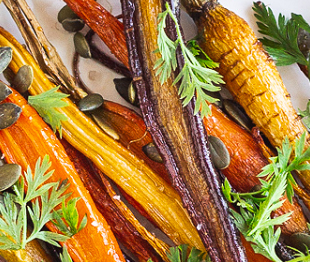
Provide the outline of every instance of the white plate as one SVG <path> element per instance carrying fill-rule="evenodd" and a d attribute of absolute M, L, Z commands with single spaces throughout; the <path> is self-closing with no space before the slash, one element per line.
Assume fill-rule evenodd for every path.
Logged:
<path fill-rule="evenodd" d="M 71 70 L 72 57 L 73 53 L 73 34 L 66 32 L 57 21 L 57 14 L 61 7 L 64 6 L 64 2 L 60 0 L 29 0 L 28 2 L 42 26 L 48 38 L 57 49 L 67 67 Z M 103 95 L 107 99 L 126 104 L 115 91 L 112 79 L 119 76 L 100 65 L 90 60 L 82 59 L 81 66 L 81 70 L 83 79 L 89 87 Z M 305 109 L 307 102 L 310 97 L 310 89 L 309 82 L 295 65 L 279 68 L 281 74 L 289 92 L 291 93 L 293 102 L 295 108 Z M 268 0 L 263 3 L 272 8 L 276 15 L 280 12 L 289 18 L 291 12 L 303 15 L 306 20 L 310 23 L 310 0 L 304 0 L 284 1 L 282 0 Z M 253 0 L 221 0 L 221 4 L 227 8 L 235 12 L 247 21 L 256 32 L 257 30 L 252 9 Z M 2 3 L 0 6 L 0 25 L 11 32 L 18 40 L 23 41 L 13 21 Z M 121 13 L 119 0 L 100 0 L 98 1 L 110 11 L 116 15 Z M 183 23 L 191 29 L 186 31 L 191 35 L 194 32 L 192 23 L 187 16 L 183 16 Z"/>

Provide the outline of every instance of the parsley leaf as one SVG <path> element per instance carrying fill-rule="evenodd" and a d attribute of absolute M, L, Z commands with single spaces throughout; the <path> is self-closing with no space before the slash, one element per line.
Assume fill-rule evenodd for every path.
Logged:
<path fill-rule="evenodd" d="M 61 121 L 65 121 L 68 119 L 64 115 L 57 111 L 57 108 L 59 108 L 67 106 L 67 103 L 61 99 L 70 96 L 57 91 L 58 87 L 54 88 L 49 90 L 45 92 L 35 96 L 29 96 L 28 101 L 29 104 L 36 109 L 36 110 L 46 123 L 50 124 L 54 132 L 59 131 L 60 137 L 62 137 Z"/>
<path fill-rule="evenodd" d="M 54 211 L 54 219 L 53 224 L 57 226 L 59 230 L 67 236 L 71 237 L 75 234 L 77 233 L 85 227 L 87 223 L 87 216 L 85 215 L 80 223 L 79 227 L 78 225 L 79 219 L 79 215 L 77 210 L 76 207 L 76 202 L 77 202 L 79 198 L 73 198 L 68 201 L 67 204 L 63 201 L 61 209 Z"/>
<path fill-rule="evenodd" d="M 167 256 L 170 262 L 211 262 L 208 256 L 206 258 L 206 253 L 199 250 L 194 247 L 189 251 L 188 246 L 187 244 L 182 244 L 180 245 L 175 247 L 171 247 L 167 253 Z M 148 262 L 152 262 L 151 258 L 150 260 L 149 258 Z"/>
<path fill-rule="evenodd" d="M 159 75 L 161 84 L 163 84 L 170 76 L 177 66 L 176 53 L 177 47 L 180 47 L 185 62 L 183 67 L 173 82 L 174 85 L 180 82 L 179 91 L 180 98 L 183 99 L 183 106 L 186 106 L 193 98 L 196 94 L 196 103 L 194 113 L 197 114 L 200 109 L 202 118 L 210 114 L 210 109 L 206 101 L 212 103 L 218 100 L 206 94 L 203 90 L 207 90 L 212 92 L 219 91 L 219 87 L 214 84 L 224 83 L 221 76 L 215 71 L 209 68 L 203 67 L 192 52 L 186 46 L 183 40 L 181 30 L 178 24 L 177 18 L 174 15 L 168 3 L 165 4 L 166 10 L 158 15 L 158 36 L 157 41 L 158 45 L 158 49 L 153 52 L 161 54 L 161 58 L 157 60 L 154 66 L 156 70 L 156 75 Z M 169 16 L 175 24 L 178 37 L 174 42 L 167 36 L 165 31 L 166 25 L 166 18 Z M 216 63 L 209 61 L 205 62 L 212 67 L 216 67 Z"/>
<path fill-rule="evenodd" d="M 65 245 L 63 248 L 63 251 L 61 255 L 60 253 L 60 260 L 63 262 L 72 262 L 72 260 L 70 256 L 66 247 Z"/>
<path fill-rule="evenodd" d="M 297 40 L 299 28 L 303 27 L 309 29 L 305 21 L 298 15 L 293 15 L 294 19 L 287 20 L 282 14 L 279 14 L 277 21 L 271 9 L 266 7 L 263 3 L 259 2 L 260 3 L 254 3 L 253 9 L 255 13 L 254 15 L 258 20 L 257 24 L 259 29 L 259 32 L 267 36 L 259 40 L 265 45 L 266 49 L 270 55 L 276 62 L 277 65 L 282 66 L 291 64 L 296 63 L 307 66 L 309 69 L 309 58 L 306 58 L 299 49 Z"/>
<path fill-rule="evenodd" d="M 59 247 L 58 242 L 63 242 L 83 228 L 86 223 L 86 217 L 82 220 L 78 229 L 76 229 L 78 222 L 78 214 L 75 208 L 77 198 L 69 200 L 66 207 L 64 201 L 69 197 L 70 193 L 64 194 L 70 185 L 66 183 L 55 182 L 45 183 L 52 175 L 54 171 L 48 171 L 51 165 L 49 161 L 49 157 L 46 155 L 41 162 L 40 157 L 36 163 L 34 173 L 28 168 L 24 175 L 25 179 L 22 177 L 12 188 L 14 193 L 6 192 L 3 193 L 3 203 L 0 203 L 0 249 L 10 249 L 15 250 L 24 249 L 27 243 L 35 239 L 39 239 Z M 43 230 L 44 225 L 48 222 L 53 222 L 54 218 L 54 214 L 58 212 L 54 209 L 63 202 L 62 211 L 59 215 L 58 219 L 65 219 L 69 226 L 72 233 L 68 236 L 48 231 Z M 27 236 L 28 222 L 28 216 L 32 223 L 32 230 Z M 28 189 L 25 192 L 25 183 Z"/>
<path fill-rule="evenodd" d="M 45 224 L 53 219 L 52 210 L 68 197 L 68 194 L 64 194 L 68 186 L 59 188 L 59 182 L 44 183 L 50 178 L 54 171 L 46 171 L 50 168 L 49 157 L 45 156 L 42 162 L 39 158 L 36 164 L 34 174 L 31 171 L 29 167 L 25 173 L 25 177 L 27 186 L 27 190 L 25 194 L 25 182 L 23 176 L 12 188 L 14 193 L 4 192 L 4 202 L 0 206 L 0 211 L 1 215 L 0 220 L 0 249 L 11 249 L 15 250 L 24 249 L 27 243 L 35 239 L 40 239 L 54 245 L 59 246 L 58 241 L 64 242 L 69 237 L 59 234 L 42 230 Z M 27 218 L 28 214 L 33 224 L 33 228 L 29 236 L 27 234 Z"/>
<path fill-rule="evenodd" d="M 252 245 L 255 252 L 259 253 L 274 261 L 281 261 L 277 256 L 275 252 L 275 247 L 281 233 L 280 227 L 274 232 L 274 226 L 282 224 L 290 218 L 291 213 L 287 213 L 271 219 L 271 213 L 280 207 L 284 200 L 280 199 L 286 194 L 288 198 L 292 203 L 293 191 L 293 185 L 296 183 L 292 175 L 293 170 L 301 170 L 310 169 L 310 165 L 304 162 L 310 160 L 310 148 L 305 149 L 306 135 L 306 131 L 300 138 L 295 140 L 294 158 L 290 161 L 293 150 L 289 143 L 288 138 L 282 143 L 282 149 L 277 149 L 278 156 L 270 158 L 270 164 L 266 165 L 258 176 L 265 177 L 266 181 L 261 180 L 261 189 L 255 192 L 245 193 L 234 193 L 227 179 L 226 178 L 221 188 L 225 197 L 230 203 L 235 203 L 240 209 L 239 213 L 231 209 L 231 214 L 238 229 Z M 290 261 L 306 261 L 310 257 L 306 256 L 300 256 Z"/>
<path fill-rule="evenodd" d="M 306 108 L 307 109 L 303 111 L 299 109 L 298 111 L 298 115 L 301 116 L 304 124 L 309 130 L 310 128 L 310 100 L 308 100 Z"/>

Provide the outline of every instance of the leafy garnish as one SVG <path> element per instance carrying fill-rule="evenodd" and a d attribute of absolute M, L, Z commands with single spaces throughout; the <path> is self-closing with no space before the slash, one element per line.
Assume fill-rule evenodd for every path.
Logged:
<path fill-rule="evenodd" d="M 39 114 L 44 120 L 47 123 L 51 126 L 54 132 L 59 131 L 60 138 L 62 135 L 61 121 L 66 121 L 68 118 L 56 110 L 59 108 L 67 106 L 66 102 L 61 99 L 68 97 L 68 95 L 57 91 L 59 87 L 55 87 L 47 91 L 35 96 L 29 96 L 28 101 L 29 104 L 34 107 Z"/>
<path fill-rule="evenodd" d="M 60 260 L 63 262 L 73 262 L 70 256 L 66 247 L 65 245 L 63 248 L 63 251 L 61 255 L 60 253 Z"/>
<path fill-rule="evenodd" d="M 176 53 L 179 46 L 184 58 L 184 65 L 180 72 L 174 80 L 173 85 L 180 82 L 179 91 L 180 98 L 183 99 L 183 106 L 186 106 L 196 94 L 196 103 L 194 113 L 197 114 L 201 109 L 201 116 L 204 117 L 210 113 L 210 109 L 206 101 L 213 103 L 216 99 L 206 94 L 203 90 L 207 90 L 213 92 L 221 90 L 216 84 L 223 83 L 222 77 L 215 71 L 209 68 L 203 67 L 190 50 L 186 46 L 183 40 L 182 34 L 177 19 L 173 13 L 168 3 L 165 4 L 166 10 L 158 15 L 158 49 L 153 52 L 160 53 L 161 57 L 155 64 L 154 69 L 157 69 L 156 75 L 160 75 L 160 80 L 161 84 L 167 81 L 171 74 L 177 67 Z M 167 35 L 165 31 L 166 25 L 166 18 L 169 16 L 175 24 L 178 38 L 173 42 Z M 210 63 L 213 67 L 217 64 L 213 63 Z"/>
<path fill-rule="evenodd" d="M 307 103 L 306 110 L 303 111 L 299 109 L 298 111 L 298 115 L 302 117 L 304 125 L 309 129 L 310 129 L 310 99 Z"/>
<path fill-rule="evenodd" d="M 25 173 L 25 177 L 27 185 L 27 191 L 25 194 L 25 182 L 23 176 L 12 188 L 14 193 L 4 192 L 4 203 L 0 205 L 0 211 L 1 215 L 0 220 L 0 249 L 11 249 L 15 250 L 24 249 L 27 243 L 35 239 L 40 239 L 54 245 L 59 246 L 58 241 L 64 241 L 68 239 L 68 237 L 60 234 L 42 230 L 44 225 L 53 219 L 52 210 L 64 200 L 69 194 L 63 195 L 68 186 L 63 187 L 59 189 L 59 183 L 57 182 L 43 184 L 49 179 L 53 173 L 53 171 L 46 172 L 50 168 L 49 157 L 45 156 L 41 164 L 41 159 L 38 159 L 35 168 L 34 176 L 29 166 Z M 31 233 L 27 236 L 27 215 L 29 215 L 33 224 L 33 228 Z"/>
<path fill-rule="evenodd" d="M 305 57 L 299 49 L 297 40 L 299 28 L 301 28 L 301 21 L 303 22 L 303 27 L 307 28 L 305 20 L 303 20 L 296 14 L 294 19 L 290 19 L 286 19 L 284 15 L 279 14 L 277 21 L 271 9 L 266 7 L 263 3 L 259 2 L 254 4 L 253 10 L 255 11 L 255 16 L 258 20 L 257 24 L 259 29 L 259 32 L 267 36 L 259 40 L 265 45 L 266 49 L 271 56 L 276 62 L 278 66 L 288 65 L 296 63 L 309 67 L 309 57 Z M 295 20 L 297 17 L 297 21 Z"/>
<path fill-rule="evenodd" d="M 206 253 L 199 250 L 194 247 L 189 251 L 188 246 L 187 244 L 183 244 L 175 247 L 171 247 L 167 253 L 167 256 L 170 262 L 200 262 L 205 261 L 203 262 L 208 262 L 210 261 L 208 256 L 206 256 Z M 148 262 L 152 262 L 151 258 L 150 260 L 149 258 Z"/>
<path fill-rule="evenodd" d="M 54 211 L 54 221 L 52 221 L 58 228 L 59 230 L 67 236 L 70 237 L 77 233 L 85 227 L 87 223 L 87 217 L 85 214 L 78 227 L 79 220 L 79 216 L 78 212 L 76 208 L 76 202 L 77 202 L 79 198 L 73 198 L 68 201 L 66 205 L 65 201 L 63 201 L 61 209 Z"/>
<path fill-rule="evenodd" d="M 281 261 L 277 256 L 274 249 L 281 233 L 280 227 L 274 232 L 274 226 L 281 225 L 290 218 L 291 213 L 287 213 L 271 219 L 271 213 L 280 207 L 285 200 L 280 199 L 286 194 L 291 203 L 294 192 L 293 187 L 296 183 L 291 172 L 295 170 L 301 170 L 310 169 L 310 165 L 304 162 L 310 160 L 310 148 L 305 149 L 306 133 L 303 133 L 300 139 L 296 139 L 295 143 L 294 158 L 290 161 L 293 150 L 289 143 L 288 138 L 282 143 L 282 149 L 277 149 L 278 156 L 270 158 L 271 163 L 265 166 L 262 172 L 257 176 L 266 178 L 261 181 L 261 189 L 255 192 L 245 193 L 234 193 L 227 179 L 223 183 L 222 188 L 223 194 L 229 202 L 237 204 L 240 208 L 240 213 L 233 210 L 231 211 L 235 224 L 248 241 L 252 242 L 255 252 L 259 253 L 274 261 Z"/>
<path fill-rule="evenodd" d="M 58 241 L 65 242 L 69 237 L 61 234 L 43 230 L 44 225 L 54 219 L 55 208 L 69 197 L 70 193 L 64 194 L 70 184 L 63 184 L 56 182 L 45 183 L 52 175 L 54 171 L 48 171 L 51 165 L 49 158 L 46 154 L 41 163 L 40 157 L 36 163 L 34 175 L 29 166 L 24 175 L 26 180 L 22 177 L 12 188 L 14 193 L 4 192 L 3 195 L 4 196 L 3 203 L 0 204 L 0 249 L 10 249 L 15 250 L 24 249 L 27 243 L 35 239 L 39 239 L 59 247 Z M 72 222 L 77 225 L 75 212 L 71 212 L 73 216 L 65 219 Z M 32 231 L 27 234 L 28 226 L 28 215 L 32 223 Z M 70 210 L 75 207 L 76 199 L 70 202 Z M 25 183 L 28 187 L 25 193 Z M 85 223 L 83 219 L 81 226 Z"/>

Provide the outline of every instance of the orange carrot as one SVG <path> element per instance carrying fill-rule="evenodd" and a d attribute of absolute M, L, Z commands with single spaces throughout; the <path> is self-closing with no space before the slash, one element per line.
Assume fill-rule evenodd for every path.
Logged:
<path fill-rule="evenodd" d="M 122 23 L 120 22 L 103 7 L 94 0 L 64 0 L 67 4 L 80 18 L 84 20 L 91 29 L 96 32 L 101 39 L 105 42 L 110 49 L 113 54 L 127 67 L 129 67 L 126 40 L 124 33 L 124 28 Z M 126 52 L 123 51 L 126 50 Z"/>
<path fill-rule="evenodd" d="M 51 163 L 51 169 L 55 170 L 49 182 L 68 179 L 70 186 L 68 191 L 72 192 L 71 198 L 79 197 L 80 199 L 77 203 L 77 209 L 81 218 L 87 213 L 88 222 L 85 228 L 64 243 L 74 261 L 89 262 L 94 261 L 125 261 L 115 238 L 103 216 L 99 212 L 96 207 L 87 190 L 86 190 L 66 152 L 54 133 L 31 106 L 27 104 L 26 100 L 20 95 L 13 90 L 13 94 L 7 98 L 5 102 L 11 102 L 19 105 L 22 109 L 22 113 L 19 119 L 15 124 L 8 128 L 0 131 L 0 148 L 9 163 L 19 163 L 25 171 L 29 165 L 34 171 L 35 164 L 39 157 L 43 158 L 45 155 L 49 155 Z M 52 231 L 57 231 L 56 227 L 50 223 L 46 226 Z"/>

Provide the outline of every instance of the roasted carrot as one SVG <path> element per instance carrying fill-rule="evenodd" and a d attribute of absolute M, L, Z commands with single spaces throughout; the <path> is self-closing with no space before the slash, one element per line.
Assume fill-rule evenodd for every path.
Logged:
<path fill-rule="evenodd" d="M 67 247 L 70 254 L 74 261 L 124 261 L 124 259 L 117 242 L 106 221 L 96 208 L 94 203 L 88 192 L 85 188 L 76 171 L 59 140 L 53 132 L 36 112 L 21 95 L 13 91 L 13 94 L 7 98 L 6 102 L 11 102 L 19 105 L 22 109 L 22 114 L 16 123 L 10 127 L 0 131 L 0 148 L 8 162 L 20 164 L 25 171 L 29 165 L 34 171 L 35 163 L 40 156 L 43 159 L 45 155 L 49 155 L 51 163 L 51 168 L 55 170 L 53 175 L 50 181 L 55 181 L 68 179 L 70 185 L 69 189 L 72 194 L 70 197 L 79 197 L 80 199 L 77 203 L 77 209 L 81 218 L 87 213 L 88 221 L 86 227 L 63 244 Z M 50 230 L 55 232 L 58 229 L 51 223 L 47 225 Z"/>
<path fill-rule="evenodd" d="M 160 177 L 154 173 L 152 169 L 139 159 L 127 149 L 107 135 L 103 131 L 78 109 L 74 103 L 68 99 L 63 99 L 68 103 L 67 107 L 57 109 L 69 119 L 62 123 L 63 137 L 78 150 L 88 157 L 107 175 L 126 192 L 134 197 L 143 207 L 162 230 L 165 233 L 170 237 L 175 244 L 187 243 L 191 246 L 194 246 L 201 250 L 205 250 L 196 230 L 191 221 L 188 214 L 183 207 L 178 194 L 173 190 L 171 186 Z M 11 46 L 14 54 L 10 66 L 12 70 L 16 72 L 22 65 L 27 64 L 33 68 L 34 76 L 34 81 L 29 90 L 31 94 L 35 95 L 55 87 L 46 77 L 30 55 L 11 35 L 2 28 L 0 28 L 0 45 Z"/>
<path fill-rule="evenodd" d="M 274 62 L 268 55 L 255 35 L 253 31 L 244 20 L 232 12 L 226 9 L 216 1 L 184 0 L 183 3 L 194 19 L 197 26 L 201 46 L 212 59 L 220 64 L 219 71 L 224 77 L 227 87 L 255 124 L 265 135 L 274 147 L 281 147 L 286 136 L 291 143 L 303 133 L 307 131 L 293 107 L 289 95 L 277 70 Z M 300 179 L 309 190 L 310 187 L 310 171 L 303 171 Z M 191 12 L 194 10 L 198 12 Z"/>
<path fill-rule="evenodd" d="M 0 250 L 0 256 L 4 258 L 7 262 L 40 262 L 44 261 L 47 262 L 51 262 L 53 261 L 51 256 L 45 251 L 37 240 L 33 240 L 26 245 L 25 249 L 21 250 Z"/>
<path fill-rule="evenodd" d="M 107 191 L 106 186 L 100 181 L 100 171 L 84 155 L 79 152 L 63 139 L 60 140 L 65 149 L 70 159 L 73 163 L 82 181 L 86 188 L 90 193 L 98 209 L 107 221 L 118 240 L 133 254 L 141 261 L 146 261 L 150 258 L 155 262 L 161 261 L 162 260 L 149 243 L 141 235 L 131 223 L 124 217 L 117 204 L 113 201 L 113 197 L 117 199 L 117 196 L 110 196 Z M 154 237 L 156 241 L 154 247 L 157 248 L 167 261 L 168 260 L 165 254 L 168 250 L 168 245 L 164 244 L 159 240 Z M 105 184 L 109 184 L 106 178 Z M 117 203 L 121 202 L 120 198 Z"/>
<path fill-rule="evenodd" d="M 259 145 L 251 135 L 244 129 L 225 116 L 223 112 L 214 105 L 210 105 L 213 114 L 204 119 L 204 123 L 208 133 L 221 139 L 226 146 L 231 156 L 231 162 L 227 169 L 222 170 L 223 174 L 227 177 L 233 187 L 240 192 L 248 192 L 256 185 L 260 184 L 259 180 L 257 176 L 262 170 L 263 167 L 268 164 L 268 160 L 262 153 Z M 285 197 L 285 201 L 279 209 L 275 211 L 274 216 L 278 216 L 291 211 L 293 212 L 290 220 L 281 225 L 282 233 L 288 235 L 299 232 L 308 232 L 307 221 L 302 210 L 295 199 L 292 205 Z"/>
<path fill-rule="evenodd" d="M 80 0 L 76 1 L 70 0 L 65 0 L 68 6 L 82 19 L 86 22 L 89 27 L 95 31 L 98 35 L 107 45 L 111 47 L 111 51 L 124 65 L 128 67 L 128 54 L 122 50 L 127 50 L 126 45 L 126 41 L 125 36 L 123 30 L 123 24 L 116 18 L 107 11 L 107 10 L 94 0 Z"/>

